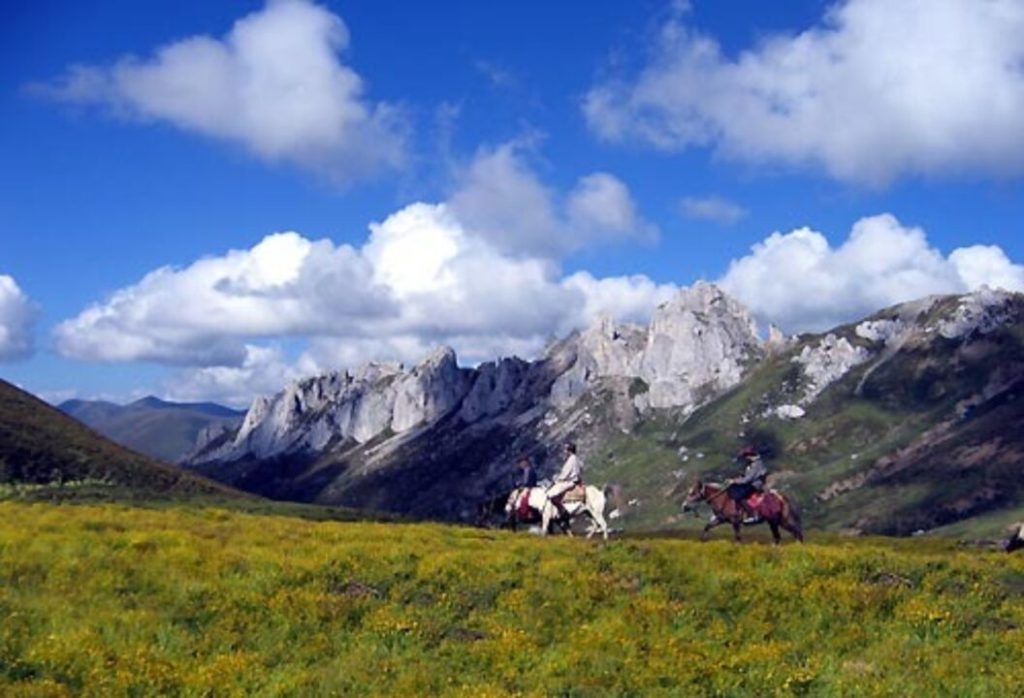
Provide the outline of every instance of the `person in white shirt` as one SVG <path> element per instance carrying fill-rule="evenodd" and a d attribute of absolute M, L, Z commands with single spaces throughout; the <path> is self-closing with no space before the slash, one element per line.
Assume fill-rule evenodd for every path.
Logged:
<path fill-rule="evenodd" d="M 566 460 L 547 493 L 549 498 L 558 510 L 560 516 L 565 517 L 566 513 L 562 505 L 562 500 L 565 494 L 577 485 L 582 483 L 582 477 L 583 465 L 582 460 L 578 457 L 576 445 L 572 442 L 565 444 Z"/>

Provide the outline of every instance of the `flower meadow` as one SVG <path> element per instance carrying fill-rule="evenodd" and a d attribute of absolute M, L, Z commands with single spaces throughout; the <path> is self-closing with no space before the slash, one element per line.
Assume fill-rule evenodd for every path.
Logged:
<path fill-rule="evenodd" d="M 810 695 L 837 696 L 914 695 L 1021 696 L 1024 684 L 1024 558 L 937 541 L 833 538 L 779 547 L 672 539 L 621 539 L 605 543 L 428 524 L 332 522 L 195 507 L 134 508 L 118 505 L 65 505 L 0 502 L 0 696 L 451 695 L 455 696 Z"/>

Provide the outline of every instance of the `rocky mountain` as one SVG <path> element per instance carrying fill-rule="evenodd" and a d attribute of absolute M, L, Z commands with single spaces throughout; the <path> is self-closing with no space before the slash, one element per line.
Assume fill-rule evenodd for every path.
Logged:
<path fill-rule="evenodd" d="M 786 338 L 774 329 L 763 342 L 747 309 L 714 286 L 700 282 L 657 309 L 648 325 L 618 324 L 607 318 L 554 344 L 535 362 L 507 357 L 472 368 L 459 367 L 451 349 L 439 349 L 411 370 L 396 364 L 370 364 L 357 371 L 334 373 L 294 383 L 276 396 L 255 400 L 240 427 L 213 438 L 189 457 L 187 464 L 218 479 L 271 497 L 384 509 L 443 519 L 467 519 L 480 499 L 507 486 L 511 463 L 521 454 L 530 454 L 548 473 L 559 465 L 548 456 L 568 437 L 580 442 L 593 481 L 620 481 L 638 505 L 629 513 L 635 525 L 654 528 L 687 525 L 677 517 L 681 485 L 695 474 L 727 475 L 737 468 L 730 459 L 741 444 L 752 441 L 771 453 L 777 481 L 800 496 L 812 524 L 862 531 L 909 532 L 1020 505 L 1018 442 L 1013 423 L 1023 408 L 1017 390 L 1024 385 L 1024 303 L 1020 296 L 987 290 L 960 297 L 937 297 L 895 307 L 825 334 Z"/>
<path fill-rule="evenodd" d="M 49 489 L 53 496 L 63 498 L 88 489 L 91 495 L 116 498 L 131 497 L 212 495 L 233 498 L 241 494 L 194 474 L 131 451 L 109 440 L 53 407 L 0 379 L 0 484 L 15 487 L 30 487 L 35 492 Z"/>
<path fill-rule="evenodd" d="M 471 369 L 459 367 L 451 349 L 440 349 L 408 371 L 399 365 L 372 363 L 353 373 L 334 373 L 294 383 L 276 396 L 255 400 L 239 429 L 207 444 L 186 462 L 211 476 L 269 496 L 389 509 L 429 516 L 461 518 L 488 490 L 507 477 L 508 463 L 525 452 L 542 459 L 553 444 L 593 422 L 588 406 L 596 398 L 608 406 L 617 429 L 630 429 L 642 414 L 669 406 L 690 411 L 741 380 L 745 370 L 760 359 L 762 350 L 750 313 L 711 284 L 697 284 L 657 310 L 649 326 L 618 325 L 607 319 L 552 345 L 537 362 L 506 357 Z"/>
<path fill-rule="evenodd" d="M 169 402 L 150 396 L 125 405 L 102 401 L 70 400 L 58 405 L 59 409 L 116 442 L 134 450 L 166 462 L 178 462 L 197 447 L 226 430 L 237 429 L 245 413 L 212 403 L 183 403 Z"/>

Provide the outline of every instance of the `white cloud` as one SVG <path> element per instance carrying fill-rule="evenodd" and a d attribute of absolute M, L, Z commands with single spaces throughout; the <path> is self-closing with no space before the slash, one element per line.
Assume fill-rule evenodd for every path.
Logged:
<path fill-rule="evenodd" d="M 237 407 L 247 407 L 255 394 L 275 394 L 291 381 L 318 370 L 316 366 L 307 361 L 289 362 L 283 351 L 276 347 L 261 347 L 247 344 L 244 359 L 239 366 L 212 366 L 178 371 L 164 386 L 164 394 L 168 400 L 187 402 L 211 400 Z"/>
<path fill-rule="evenodd" d="M 640 140 L 667 151 L 707 145 L 726 157 L 747 162 L 820 166 L 837 179 L 882 185 L 900 176 L 955 174 L 967 171 L 1002 176 L 1024 173 L 1024 47 L 1024 5 L 1018 0 L 846 0 L 832 5 L 818 26 L 794 35 L 771 35 L 737 56 L 727 56 L 716 40 L 685 24 L 686 5 L 661 27 L 648 63 L 637 75 L 615 78 L 593 87 L 582 105 L 590 128 L 604 140 Z"/>
<path fill-rule="evenodd" d="M 641 218 L 627 186 L 611 174 L 598 172 L 580 178 L 567 197 L 562 197 L 543 184 L 527 163 L 528 144 L 507 143 L 493 149 L 481 148 L 470 163 L 458 173 L 456 188 L 448 200 L 456 215 L 467 227 L 505 253 L 556 257 L 588 245 L 630 238 L 650 239 L 657 236 L 656 227 Z"/>
<path fill-rule="evenodd" d="M 296 164 L 342 183 L 403 163 L 405 145 L 403 120 L 395 106 L 365 100 L 362 78 L 338 59 L 349 43 L 349 31 L 340 17 L 307 0 L 270 0 L 264 8 L 238 20 L 223 39 L 197 35 L 160 47 L 148 58 L 125 56 L 109 67 L 72 66 L 63 77 L 36 90 L 67 102 L 107 106 L 118 116 L 149 121 L 166 121 L 182 129 L 242 145 L 264 160 Z"/>
<path fill-rule="evenodd" d="M 956 249 L 947 257 L 930 245 L 923 229 L 903 226 L 893 215 L 885 214 L 861 219 L 855 223 L 847 240 L 834 249 L 823 234 L 804 227 L 785 234 L 776 232 L 753 247 L 750 254 L 733 262 L 719 283 L 748 306 L 762 322 L 775 322 L 788 332 L 823 330 L 864 316 L 887 306 L 933 294 L 965 292 L 986 285 L 1024 292 L 1024 266 L 1013 264 L 999 247 L 974 246 Z"/>
<path fill-rule="evenodd" d="M 313 242 L 291 232 L 270 235 L 249 250 L 234 250 L 221 257 L 202 258 L 184 269 L 164 267 L 147 274 L 139 283 L 117 291 L 105 301 L 94 304 L 74 318 L 62 322 L 55 330 L 58 351 L 67 356 L 87 360 L 128 361 L 137 359 L 196 365 L 237 365 L 246 359 L 245 338 L 330 333 L 361 318 L 376 317 L 395 312 L 388 291 L 374 284 L 372 268 L 356 250 L 324 240 Z"/>
<path fill-rule="evenodd" d="M 26 358 L 33 353 L 33 332 L 37 309 L 11 276 L 0 274 L 0 362 Z"/>
<path fill-rule="evenodd" d="M 62 354 L 77 359 L 117 361 L 143 360 L 209 368 L 194 378 L 200 386 L 228 385 L 255 375 L 269 356 L 253 354 L 261 339 L 303 337 L 312 340 L 303 360 L 308 371 L 355 364 L 375 357 L 413 361 L 437 344 L 451 344 L 466 362 L 480 361 L 502 354 L 538 351 L 550 336 L 583 324 L 601 311 L 632 317 L 651 310 L 666 292 L 642 277 L 597 280 L 584 273 L 562 278 L 557 264 L 547 258 L 502 254 L 488 240 L 465 227 L 447 204 L 413 204 L 370 226 L 370 237 L 360 249 L 309 240 L 294 232 L 269 235 L 252 248 L 201 259 L 184 268 L 162 267 L 56 327 L 56 346 Z"/>
<path fill-rule="evenodd" d="M 634 238 L 651 240 L 657 237 L 657 228 L 641 218 L 627 186 L 619 179 L 609 173 L 599 172 L 582 177 L 570 193 L 566 202 L 566 209 L 569 229 L 587 241 L 595 241 Z"/>
<path fill-rule="evenodd" d="M 643 322 L 649 320 L 652 310 L 658 305 L 671 299 L 680 289 L 674 284 L 657 284 L 644 275 L 597 278 L 585 271 L 575 273 L 564 280 L 563 285 L 578 290 L 585 300 L 582 314 L 587 325 L 603 315 L 609 315 L 620 320 Z"/>
<path fill-rule="evenodd" d="M 719 196 L 712 195 L 704 197 L 684 197 L 680 203 L 681 211 L 686 217 L 694 219 L 705 220 L 724 225 L 730 225 L 736 223 L 746 215 L 746 210 L 737 204 Z"/>
<path fill-rule="evenodd" d="M 174 380 L 175 398 L 235 399 L 246 390 L 260 391 L 283 376 L 354 366 L 373 358 L 414 362 L 440 343 L 454 347 L 463 362 L 473 363 L 504 355 L 536 355 L 552 337 L 581 326 L 602 312 L 633 319 L 651 311 L 667 291 L 641 276 L 599 280 L 580 272 L 566 279 L 560 270 L 559 256 L 573 249 L 628 237 L 649 238 L 657 232 L 639 214 L 625 183 L 603 171 L 584 176 L 564 195 L 543 185 L 527 164 L 522 145 L 510 144 L 482 151 L 460 171 L 450 201 L 438 204 L 414 203 L 369 226 L 369 235 L 360 247 L 310 240 L 295 232 L 272 233 L 250 248 L 202 258 L 182 268 L 162 267 L 59 324 L 55 330 L 56 347 L 65 357 L 104 361 L 151 361 L 194 368 Z M 300 359 L 291 362 L 269 344 L 286 339 L 307 342 Z"/>
<path fill-rule="evenodd" d="M 952 252 L 949 258 L 950 263 L 955 267 L 960 278 L 968 288 L 977 288 L 984 285 L 1016 291 L 1024 291 L 1024 265 L 1013 264 L 1002 249 L 997 246 L 987 246 L 978 245 L 958 249 Z"/>

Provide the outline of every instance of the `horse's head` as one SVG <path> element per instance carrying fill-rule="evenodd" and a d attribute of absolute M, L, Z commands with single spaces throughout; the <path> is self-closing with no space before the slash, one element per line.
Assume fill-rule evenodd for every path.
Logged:
<path fill-rule="evenodd" d="M 511 517 L 515 511 L 521 491 L 518 487 L 507 496 L 504 507 L 504 512 L 507 517 Z"/>
<path fill-rule="evenodd" d="M 706 499 L 705 490 L 703 482 L 698 478 L 690 488 L 682 505 L 682 512 L 690 512 L 695 504 Z"/>

